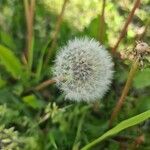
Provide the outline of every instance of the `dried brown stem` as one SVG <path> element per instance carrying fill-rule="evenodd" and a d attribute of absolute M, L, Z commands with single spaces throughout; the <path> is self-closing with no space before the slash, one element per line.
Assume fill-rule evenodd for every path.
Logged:
<path fill-rule="evenodd" d="M 31 2 L 30 4 L 28 0 L 24 0 L 25 13 L 27 28 L 27 35 L 26 42 L 27 44 L 25 52 L 24 52 L 27 59 L 28 61 L 29 59 L 29 53 L 31 52 L 29 52 L 32 46 L 33 31 L 33 22 L 34 14 L 35 4 L 35 0 L 31 0 L 30 2 Z"/>
<path fill-rule="evenodd" d="M 134 6 L 129 15 L 124 25 L 119 37 L 116 43 L 112 49 L 112 53 L 115 53 L 121 41 L 125 35 L 127 31 L 128 26 L 132 20 L 133 17 L 136 10 L 140 5 L 140 0 L 136 0 Z"/>
<path fill-rule="evenodd" d="M 54 31 L 54 35 L 52 41 L 51 47 L 49 48 L 47 56 L 45 60 L 45 65 L 48 64 L 49 57 L 50 59 L 52 57 L 54 52 L 54 48 L 55 48 L 58 36 L 59 30 L 60 32 L 60 27 L 62 22 L 63 16 L 65 11 L 66 5 L 69 0 L 64 0 L 64 2 L 62 8 L 62 9 L 59 16 L 58 17 L 58 21 L 57 19 L 56 25 Z"/>
<path fill-rule="evenodd" d="M 24 0 L 24 5 L 25 13 L 25 17 L 27 25 L 28 28 L 29 25 L 29 19 L 28 21 L 29 15 L 29 1 L 28 0 Z"/>
<path fill-rule="evenodd" d="M 122 106 L 126 99 L 128 93 L 131 86 L 131 84 L 133 80 L 135 74 L 137 70 L 139 63 L 139 58 L 135 58 L 137 59 L 134 61 L 128 76 L 128 78 L 124 88 L 122 92 L 122 94 L 117 103 L 116 106 L 115 106 L 113 111 L 111 115 L 110 122 L 109 126 L 112 127 L 113 122 L 116 118 Z"/>
<path fill-rule="evenodd" d="M 43 89 L 44 88 L 45 88 L 50 85 L 57 82 L 56 81 L 55 79 L 49 79 L 45 81 L 38 85 L 39 86 L 34 87 L 34 90 L 38 91 Z"/>
<path fill-rule="evenodd" d="M 102 7 L 102 11 L 100 16 L 100 20 L 99 31 L 99 40 L 102 44 L 104 41 L 104 37 L 105 31 L 104 33 L 105 29 L 105 12 L 106 0 L 103 0 Z"/>

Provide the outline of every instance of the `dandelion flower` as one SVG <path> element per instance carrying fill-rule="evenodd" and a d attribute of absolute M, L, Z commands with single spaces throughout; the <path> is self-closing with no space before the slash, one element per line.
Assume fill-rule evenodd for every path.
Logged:
<path fill-rule="evenodd" d="M 102 47 L 98 41 L 86 37 L 84 38 L 75 38 L 74 40 L 70 40 L 67 45 L 62 48 L 61 49 L 58 53 L 55 61 L 53 73 L 56 79 L 57 78 L 64 78 L 64 80 L 57 80 L 57 85 L 65 94 L 67 99 L 78 101 L 92 102 L 103 97 L 104 95 L 108 90 L 110 86 L 112 80 L 113 74 L 113 64 L 112 59 L 109 53 Z"/>

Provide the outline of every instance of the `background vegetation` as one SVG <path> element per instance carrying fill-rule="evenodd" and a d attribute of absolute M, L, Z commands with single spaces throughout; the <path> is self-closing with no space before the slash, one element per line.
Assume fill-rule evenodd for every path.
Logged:
<path fill-rule="evenodd" d="M 15 149 L 24 150 L 78 150 L 106 132 L 109 128 L 109 123 L 111 114 L 115 106 L 127 79 L 129 71 L 131 67 L 131 62 L 122 59 L 113 53 L 115 65 L 115 73 L 113 83 L 110 90 L 103 99 L 94 104 L 78 103 L 71 102 L 64 99 L 64 94 L 56 88 L 55 84 L 45 87 L 37 91 L 37 85 L 52 77 L 51 69 L 55 58 L 56 51 L 70 39 L 81 36 L 86 36 L 93 37 L 100 41 L 110 52 L 119 38 L 119 36 L 123 29 L 125 22 L 129 23 L 127 30 L 123 36 L 117 48 L 117 53 L 126 51 L 126 49 L 132 50 L 137 40 L 142 40 L 149 44 L 150 36 L 150 0 L 145 0 L 141 1 L 139 8 L 137 7 L 133 17 L 129 21 L 128 17 L 137 0 L 133 1 L 129 0 L 68 0 L 29 0 L 22 1 L 18 0 L 0 0 L 0 149 L 7 150 Z M 147 67 L 142 70 L 138 70 L 134 78 L 133 83 L 125 102 L 117 118 L 113 123 L 113 126 L 124 120 L 146 111 L 150 109 L 150 68 Z M 121 132 L 116 131 L 117 135 L 106 139 L 90 149 L 97 150 L 102 150 L 106 149 L 111 150 L 127 149 L 128 150 L 133 149 L 150 150 L 150 123 L 147 119 L 146 121 Z M 148 118 L 148 112 L 145 117 L 142 121 Z M 132 119 L 128 124 L 133 123 Z"/>

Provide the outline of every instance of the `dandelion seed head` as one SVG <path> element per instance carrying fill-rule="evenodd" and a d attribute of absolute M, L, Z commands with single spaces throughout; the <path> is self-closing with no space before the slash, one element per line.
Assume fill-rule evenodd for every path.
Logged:
<path fill-rule="evenodd" d="M 54 77 L 59 79 L 60 77 L 65 79 L 63 81 L 59 80 L 57 81 L 57 85 L 65 94 L 67 99 L 73 100 L 76 101 L 82 101 L 91 102 L 96 100 L 102 98 L 109 88 L 112 80 L 113 74 L 113 64 L 112 59 L 110 55 L 98 41 L 86 37 L 84 38 L 75 38 L 74 40 L 70 40 L 67 45 L 62 48 L 61 49 L 57 55 L 56 58 L 53 71 Z"/>

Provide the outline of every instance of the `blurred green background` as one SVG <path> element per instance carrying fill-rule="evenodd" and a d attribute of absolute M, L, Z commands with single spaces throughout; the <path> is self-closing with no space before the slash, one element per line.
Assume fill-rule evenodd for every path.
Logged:
<path fill-rule="evenodd" d="M 87 36 L 92 37 L 100 41 L 110 52 L 118 38 L 124 24 L 134 4 L 133 0 L 106 0 L 103 28 L 103 34 L 98 33 L 101 29 L 101 21 L 103 0 L 70 0 L 66 2 L 66 6 L 54 46 L 52 46 L 56 31 L 58 20 L 64 1 L 62 0 L 36 0 L 33 22 L 33 32 L 31 40 L 29 59 L 30 65 L 27 64 L 24 53 L 27 49 L 27 21 L 25 15 L 25 1 L 15 0 L 0 0 L 0 149 L 9 150 L 61 150 L 77 150 L 102 134 L 108 129 L 108 124 L 110 116 L 127 78 L 127 75 L 130 69 L 131 63 L 114 57 L 115 67 L 115 73 L 113 83 L 110 90 L 103 99 L 99 100 L 97 105 L 71 102 L 64 99 L 64 95 L 55 85 L 51 85 L 39 91 L 34 90 L 30 91 L 28 90 L 39 84 L 43 81 L 52 77 L 51 71 L 55 57 L 56 52 L 70 39 L 81 36 Z M 146 68 L 141 71 L 139 70 L 135 76 L 133 84 L 126 101 L 115 124 L 123 120 L 150 109 L 150 68 Z M 137 126 L 131 128 L 118 134 L 116 138 L 111 138 L 104 141 L 92 149 L 95 150 L 121 150 L 125 149 L 130 150 L 135 139 L 142 134 L 145 138 L 144 142 L 139 145 L 138 149 L 145 150 L 150 150 L 150 123 L 148 119 L 147 121 Z M 118 52 L 133 48 L 136 41 L 146 27 L 147 29 L 142 40 L 150 44 L 150 0 L 142 0 L 139 8 L 136 12 L 128 28 L 128 30 L 124 38 L 121 42 L 118 48 Z M 53 54 L 45 66 L 44 62 L 50 48 L 53 48 Z M 120 137 L 127 138 L 126 140 L 119 140 Z"/>

